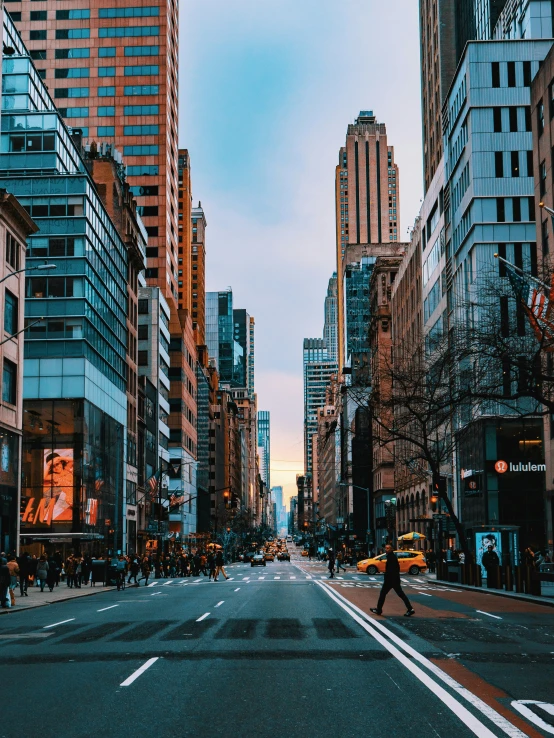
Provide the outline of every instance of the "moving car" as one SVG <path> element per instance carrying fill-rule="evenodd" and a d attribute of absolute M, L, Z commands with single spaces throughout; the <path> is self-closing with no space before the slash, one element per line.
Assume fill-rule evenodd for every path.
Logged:
<path fill-rule="evenodd" d="M 255 551 L 250 551 L 248 552 L 244 552 L 242 559 L 243 563 L 249 563 L 255 555 Z"/>
<path fill-rule="evenodd" d="M 303 558 L 304 557 L 308 557 L 309 553 L 307 549 L 303 549 L 301 554 Z"/>
<path fill-rule="evenodd" d="M 277 556 L 278 560 L 281 561 L 290 561 L 290 555 L 288 551 L 280 551 Z"/>
<path fill-rule="evenodd" d="M 414 551 L 394 551 L 398 559 L 401 573 L 408 573 L 412 575 L 418 575 L 427 569 L 426 561 L 422 552 Z M 357 570 L 372 575 L 385 572 L 386 560 L 386 553 L 376 557 L 362 560 L 357 563 Z"/>
<path fill-rule="evenodd" d="M 264 556 L 265 561 L 269 561 L 274 562 L 275 557 L 273 551 L 266 551 L 263 556 Z"/>
<path fill-rule="evenodd" d="M 251 560 L 251 567 L 258 566 L 266 566 L 266 561 L 264 555 L 260 553 L 255 553 L 257 554 L 254 554 Z"/>

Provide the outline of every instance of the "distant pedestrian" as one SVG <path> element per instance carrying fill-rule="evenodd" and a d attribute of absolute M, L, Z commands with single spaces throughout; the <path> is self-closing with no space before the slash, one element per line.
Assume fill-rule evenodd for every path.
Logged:
<path fill-rule="evenodd" d="M 134 556 L 131 561 L 129 570 L 128 583 L 129 584 L 131 583 L 131 579 L 134 579 L 134 584 L 138 584 L 137 580 L 137 576 L 140 570 L 140 565 L 138 560 L 136 556 Z"/>
<path fill-rule="evenodd" d="M 8 567 L 6 558 L 2 555 L 0 558 L 0 607 L 7 608 L 11 607 L 11 600 L 9 592 L 11 577 L 10 571 Z"/>
<path fill-rule="evenodd" d="M 46 583 L 49 588 L 50 592 L 52 592 L 54 588 L 56 583 L 57 573 L 57 563 L 55 559 L 51 556 L 48 560 L 48 570 L 46 578 Z"/>
<path fill-rule="evenodd" d="M 150 563 L 148 557 L 144 556 L 140 566 L 142 575 L 139 579 L 138 583 L 140 586 L 140 581 L 145 580 L 145 586 L 148 586 L 148 581 L 151 571 Z"/>
<path fill-rule="evenodd" d="M 44 586 L 45 586 L 49 569 L 49 566 L 45 555 L 42 555 L 39 560 L 37 566 L 36 573 L 36 577 L 38 584 L 39 582 L 41 592 L 44 592 Z"/>
<path fill-rule="evenodd" d="M 215 582 L 216 574 L 216 562 L 214 553 L 210 552 L 207 557 L 207 564 L 209 572 L 209 580 L 213 579 Z"/>
<path fill-rule="evenodd" d="M 333 551 L 329 549 L 328 556 L 328 568 L 330 572 L 330 577 L 328 578 L 332 578 L 334 577 L 335 567 L 335 556 Z"/>
<path fill-rule="evenodd" d="M 486 571 L 487 577 L 487 588 L 494 588 L 498 587 L 497 575 L 500 563 L 498 555 L 493 549 L 493 545 L 488 545 L 487 551 L 483 553 L 482 560 L 481 562 Z"/>
<path fill-rule="evenodd" d="M 225 571 L 224 566 L 224 558 L 223 554 L 220 549 L 217 553 L 215 558 L 216 568 L 214 579 L 216 581 L 219 574 L 222 573 L 226 580 L 229 579 Z"/>
<path fill-rule="evenodd" d="M 385 547 L 386 557 L 386 565 L 384 579 L 376 608 L 371 608 L 371 612 L 381 615 L 386 596 L 392 588 L 403 601 L 407 609 L 404 615 L 408 617 L 412 616 L 415 612 L 411 605 L 409 600 L 402 589 L 400 579 L 400 569 L 397 557 L 391 545 L 387 544 Z"/>
<path fill-rule="evenodd" d="M 343 573 L 347 571 L 343 565 L 343 555 L 342 551 L 337 552 L 336 563 L 336 572 L 338 574 L 342 568 Z"/>

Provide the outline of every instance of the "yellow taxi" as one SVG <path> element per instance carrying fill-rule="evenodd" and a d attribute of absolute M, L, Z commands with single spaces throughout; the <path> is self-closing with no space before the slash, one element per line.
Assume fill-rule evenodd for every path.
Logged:
<path fill-rule="evenodd" d="M 265 561 L 269 561 L 274 562 L 274 555 L 273 551 L 267 550 L 266 550 L 263 555 Z"/>
<path fill-rule="evenodd" d="M 412 575 L 418 575 L 426 570 L 427 566 L 425 558 L 422 552 L 416 551 L 398 550 L 394 552 L 398 559 L 401 573 L 408 573 Z M 363 560 L 358 562 L 357 566 L 357 570 L 372 575 L 385 572 L 386 562 L 386 553 L 376 557 Z"/>

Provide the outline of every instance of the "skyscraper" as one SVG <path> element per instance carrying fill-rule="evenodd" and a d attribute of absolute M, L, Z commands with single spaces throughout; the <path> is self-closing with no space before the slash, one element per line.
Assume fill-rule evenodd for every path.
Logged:
<path fill-rule="evenodd" d="M 337 273 L 335 272 L 330 279 L 325 300 L 323 337 L 326 343 L 329 357 L 334 361 L 338 361 L 338 317 L 337 294 Z"/>
<path fill-rule="evenodd" d="M 233 294 L 231 288 L 222 291 L 206 293 L 206 340 L 210 359 L 218 371 L 220 384 L 226 385 L 230 387 L 246 387 L 246 374 L 245 353 L 242 345 L 235 339 L 233 305 Z"/>
<path fill-rule="evenodd" d="M 337 373 L 337 362 L 329 359 L 326 344 L 323 339 L 311 339 L 305 338 L 303 346 L 304 406 L 304 466 L 306 475 L 312 475 L 313 439 L 318 431 L 318 416 L 316 411 L 325 404 L 326 390 L 331 377 Z"/>
<path fill-rule="evenodd" d="M 251 392 L 250 383 L 254 377 L 250 370 L 250 364 L 252 357 L 253 345 L 251 345 L 251 318 L 245 309 L 233 309 L 233 324 L 234 322 L 233 334 L 234 340 L 240 344 L 243 352 L 243 360 L 237 380 L 239 386 L 248 388 L 250 397 L 253 393 L 253 386 Z"/>
<path fill-rule="evenodd" d="M 260 454 L 260 474 L 265 486 L 270 489 L 270 411 L 258 411 L 258 448 L 263 450 Z"/>
<path fill-rule="evenodd" d="M 487 40 L 492 38 L 494 29 L 502 9 L 507 4 L 507 0 L 420 0 L 420 26 L 423 133 L 424 181 L 424 189 L 426 193 L 438 168 L 443 152 L 442 107 L 445 101 L 458 64 L 467 42 L 471 40 Z"/>
<path fill-rule="evenodd" d="M 399 193 L 399 172 L 394 160 L 394 148 L 388 145 L 386 125 L 378 122 L 372 111 L 361 111 L 354 124 L 348 125 L 345 145 L 340 149 L 335 181 L 337 284 L 338 316 L 338 359 L 340 368 L 344 367 L 344 297 L 343 290 L 344 252 L 348 244 L 397 242 L 399 237 L 400 210 Z"/>
<path fill-rule="evenodd" d="M 123 155 L 129 179 L 148 233 L 147 267 L 146 276 L 149 284 L 160 286 L 172 309 L 177 306 L 178 294 L 177 164 L 178 115 L 177 96 L 178 61 L 178 4 L 173 0 L 160 4 L 119 4 L 109 0 L 76 0 L 64 8 L 55 0 L 44 0 L 38 9 L 35 0 L 9 2 L 18 27 L 42 78 L 48 86 L 67 124 L 82 130 L 84 142 L 105 141 L 114 143 Z"/>

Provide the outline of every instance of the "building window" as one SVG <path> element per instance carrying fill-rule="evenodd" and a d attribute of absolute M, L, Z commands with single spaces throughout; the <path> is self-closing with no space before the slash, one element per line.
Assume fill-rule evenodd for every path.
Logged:
<path fill-rule="evenodd" d="M 158 268 L 147 268 L 145 271 L 145 277 L 148 278 L 158 278 Z"/>
<path fill-rule="evenodd" d="M 508 87 L 516 87 L 516 75 L 515 62 L 508 62 L 507 65 Z"/>
<path fill-rule="evenodd" d="M 148 340 L 149 336 L 149 326 L 146 324 L 142 324 L 138 325 L 138 339 L 141 340 Z"/>
<path fill-rule="evenodd" d="M 88 78 L 90 75 L 90 71 L 88 67 L 75 67 L 71 68 L 59 68 L 55 69 L 55 78 L 59 79 L 70 78 Z"/>
<path fill-rule="evenodd" d="M 521 200 L 518 196 L 512 199 L 513 215 L 513 222 L 521 222 Z"/>
<path fill-rule="evenodd" d="M 98 50 L 98 55 L 100 58 L 115 57 L 116 55 L 116 48 L 114 47 L 100 47 Z"/>
<path fill-rule="evenodd" d="M 531 61 L 523 61 L 523 82 L 525 87 L 530 87 L 532 79 L 531 74 Z"/>
<path fill-rule="evenodd" d="M 130 125 L 124 126 L 124 135 L 127 136 L 159 135 L 159 126 L 152 124 L 150 125 Z"/>
<path fill-rule="evenodd" d="M 541 225 L 542 245 L 542 249 L 543 255 L 547 255 L 549 253 L 548 232 L 548 220 L 544 220 Z"/>
<path fill-rule="evenodd" d="M 493 128 L 494 132 L 502 132 L 502 108 L 496 106 L 493 110 Z"/>
<path fill-rule="evenodd" d="M 32 50 L 30 51 L 30 55 L 31 59 L 36 60 L 45 60 L 47 57 L 47 50 L 43 49 L 44 50 Z"/>
<path fill-rule="evenodd" d="M 31 30 L 30 33 L 30 39 L 31 41 L 36 40 L 46 40 L 47 38 L 47 31 L 45 30 Z"/>
<path fill-rule="evenodd" d="M 495 177 L 500 178 L 504 176 L 503 169 L 503 152 L 495 152 Z"/>
<path fill-rule="evenodd" d="M 509 121 L 510 129 L 509 127 L 510 132 L 518 132 L 518 111 L 517 107 L 509 107 Z"/>
<path fill-rule="evenodd" d="M 11 335 L 15 335 L 18 330 L 18 298 L 6 289 L 5 294 L 4 317 L 4 331 Z"/>
<path fill-rule="evenodd" d="M 61 115 L 65 118 L 87 118 L 89 115 L 89 107 L 76 107 L 74 108 L 58 108 Z"/>
<path fill-rule="evenodd" d="M 90 38 L 90 28 L 73 28 L 71 29 L 57 29 L 56 32 L 56 36 L 55 36 L 57 40 L 73 39 L 86 39 Z"/>
<path fill-rule="evenodd" d="M 138 17 L 159 16 L 159 6 L 147 6 L 145 7 L 131 7 L 109 8 L 103 8 L 99 9 L 99 18 L 125 18 Z"/>
<path fill-rule="evenodd" d="M 511 151 L 511 177 L 519 177 L 519 151 Z"/>
<path fill-rule="evenodd" d="M 148 364 L 148 351 L 138 351 L 138 366 L 147 366 Z"/>
<path fill-rule="evenodd" d="M 129 145 L 123 147 L 123 152 L 124 156 L 131 156 L 154 155 L 158 155 L 159 151 L 158 145 L 153 144 L 149 145 Z"/>
<path fill-rule="evenodd" d="M 7 264 L 13 268 L 14 270 L 18 270 L 20 267 L 20 246 L 18 242 L 12 235 L 9 231 L 6 231 L 6 260 Z"/>
<path fill-rule="evenodd" d="M 97 116 L 100 117 L 111 117 L 115 116 L 115 106 L 100 106 L 97 110 Z"/>
<path fill-rule="evenodd" d="M 500 88 L 500 66 L 499 62 L 492 62 L 491 66 L 492 76 L 492 88 Z"/>
<path fill-rule="evenodd" d="M 141 56 L 159 56 L 159 46 L 126 46 L 124 50 L 124 54 L 126 57 Z"/>
<path fill-rule="evenodd" d="M 116 72 L 116 68 L 111 66 L 104 66 L 98 68 L 98 76 L 101 77 L 111 77 L 115 76 Z"/>
<path fill-rule="evenodd" d="M 83 58 L 90 58 L 90 48 L 86 47 L 81 48 L 65 49 L 56 49 L 55 54 L 55 58 L 58 59 Z"/>
<path fill-rule="evenodd" d="M 3 402 L 14 405 L 16 404 L 17 390 L 17 366 L 12 362 L 4 358 L 3 367 L 2 390 L 2 398 Z"/>
<path fill-rule="evenodd" d="M 115 135 L 115 126 L 98 126 L 97 131 L 97 135 L 100 136 L 114 137 Z"/>
<path fill-rule="evenodd" d="M 90 10 L 86 9 L 73 9 L 69 10 L 56 10 L 56 20 L 61 20 L 90 19 Z"/>
<path fill-rule="evenodd" d="M 541 98 L 537 106 L 537 123 L 539 136 L 543 134 L 545 124 L 544 117 L 544 104 Z"/>
<path fill-rule="evenodd" d="M 141 76 L 158 75 L 159 71 L 159 65 L 136 65 L 134 66 L 125 66 L 124 71 L 124 76 Z"/>
<path fill-rule="evenodd" d="M 159 36 L 159 26 L 117 26 L 115 27 L 107 27 L 99 29 L 99 38 L 117 38 L 128 37 L 151 36 Z"/>
<path fill-rule="evenodd" d="M 144 164 L 140 165 L 127 165 L 127 174 L 130 176 L 157 176 L 159 173 L 159 167 L 156 165 L 149 165 Z M 150 235 L 159 235 L 157 234 L 149 234 Z"/>
<path fill-rule="evenodd" d="M 33 21 L 43 21 L 47 20 L 47 11 L 31 11 L 30 14 L 30 20 Z"/>
<path fill-rule="evenodd" d="M 74 88 L 55 88 L 54 93 L 54 98 L 74 98 L 89 97 L 89 87 L 76 87 Z"/>
<path fill-rule="evenodd" d="M 505 222 L 505 207 L 504 198 L 496 198 L 497 214 L 497 222 Z"/>
<path fill-rule="evenodd" d="M 111 97 L 115 96 L 115 86 L 99 86 L 98 89 L 98 96 L 101 97 Z"/>
<path fill-rule="evenodd" d="M 149 303 L 148 299 L 139 299 L 138 302 L 138 314 L 148 314 L 149 310 Z"/>
<path fill-rule="evenodd" d="M 130 85 L 124 87 L 124 95 L 129 96 L 157 95 L 159 92 L 159 85 Z"/>

